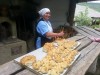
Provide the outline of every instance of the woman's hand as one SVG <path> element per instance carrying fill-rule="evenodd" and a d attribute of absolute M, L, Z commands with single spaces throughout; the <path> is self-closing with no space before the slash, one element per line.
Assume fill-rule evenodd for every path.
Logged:
<path fill-rule="evenodd" d="M 62 30 L 59 34 L 58 32 L 58 38 L 60 36 L 64 36 L 64 32 Z"/>
<path fill-rule="evenodd" d="M 64 36 L 64 32 L 62 31 L 58 33 L 48 32 L 46 33 L 46 37 L 52 37 L 53 38 L 54 36 L 55 39 L 59 37 L 63 37 Z"/>
<path fill-rule="evenodd" d="M 54 37 L 55 39 L 61 37 L 65 36 L 64 35 L 64 32 L 62 30 L 60 33 L 56 33 L 56 36 Z"/>

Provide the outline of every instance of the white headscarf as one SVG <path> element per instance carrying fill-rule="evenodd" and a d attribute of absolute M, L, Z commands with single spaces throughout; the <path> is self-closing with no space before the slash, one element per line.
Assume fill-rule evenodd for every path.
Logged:
<path fill-rule="evenodd" d="M 50 9 L 48 8 L 44 8 L 42 9 L 38 12 L 40 16 L 43 16 L 45 13 L 50 12 Z"/>

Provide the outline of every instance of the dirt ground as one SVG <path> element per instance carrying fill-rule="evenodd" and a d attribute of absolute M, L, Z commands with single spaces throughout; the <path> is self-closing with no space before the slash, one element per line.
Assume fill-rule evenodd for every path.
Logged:
<path fill-rule="evenodd" d="M 97 68 L 96 72 L 93 74 L 87 72 L 85 75 L 100 75 L 100 54 L 98 58 Z"/>

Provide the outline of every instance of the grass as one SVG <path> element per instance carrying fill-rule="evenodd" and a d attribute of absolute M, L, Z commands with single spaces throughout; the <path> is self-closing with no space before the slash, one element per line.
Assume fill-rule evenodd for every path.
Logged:
<path fill-rule="evenodd" d="M 100 28 L 100 25 L 91 25 L 90 27 L 94 29 L 96 28 Z"/>

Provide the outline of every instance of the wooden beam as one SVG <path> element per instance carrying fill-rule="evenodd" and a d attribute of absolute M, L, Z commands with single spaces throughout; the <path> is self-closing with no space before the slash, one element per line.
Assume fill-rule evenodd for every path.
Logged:
<path fill-rule="evenodd" d="M 69 9 L 67 21 L 72 27 L 73 23 L 74 15 L 76 6 L 77 0 L 70 0 L 69 7 Z"/>
<path fill-rule="evenodd" d="M 95 60 L 99 54 L 100 53 L 99 46 L 100 48 L 100 44 L 98 44 L 95 48 L 96 43 L 92 43 L 92 44 L 83 50 L 82 49 L 82 53 L 84 50 L 85 54 L 84 52 L 82 56 L 81 54 L 81 56 L 76 62 L 73 66 L 75 66 L 71 68 L 71 70 L 66 74 L 69 75 L 85 75 L 85 74 L 89 67 L 93 62 L 94 60 L 95 62 Z M 88 51 L 88 52 L 87 53 L 87 51 Z M 87 62 L 87 60 L 88 60 L 88 61 Z"/>
<path fill-rule="evenodd" d="M 4 64 L 0 66 L 0 75 L 12 75 L 10 74 L 15 73 L 17 71 L 21 70 L 23 68 L 21 66 L 13 61 L 11 61 L 9 62 Z M 13 75 L 14 75 L 15 74 L 13 74 Z"/>

